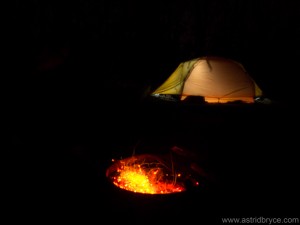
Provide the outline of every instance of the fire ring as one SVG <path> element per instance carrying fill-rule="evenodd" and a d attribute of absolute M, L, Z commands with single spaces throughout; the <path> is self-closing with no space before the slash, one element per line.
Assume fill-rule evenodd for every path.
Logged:
<path fill-rule="evenodd" d="M 183 173 L 178 170 L 176 170 L 174 165 L 172 162 L 168 162 L 161 157 L 155 155 L 145 154 L 142 155 L 137 155 L 116 161 L 107 169 L 106 173 L 106 177 L 116 186 L 122 189 L 138 193 L 149 194 L 167 194 L 183 192 L 187 189 L 185 182 L 188 174 Z"/>

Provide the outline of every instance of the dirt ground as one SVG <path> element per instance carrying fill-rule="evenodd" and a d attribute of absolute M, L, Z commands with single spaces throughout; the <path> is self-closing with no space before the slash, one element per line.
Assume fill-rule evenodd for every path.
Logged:
<path fill-rule="evenodd" d="M 17 114 L 11 115 L 9 134 L 9 155 L 13 159 L 8 168 L 12 194 L 10 203 L 18 216 L 40 221 L 83 221 L 84 225 L 92 221 L 103 221 L 108 220 L 112 223 L 150 224 L 159 223 L 187 224 L 197 221 L 221 223 L 221 217 L 258 216 L 295 216 L 295 203 L 299 197 L 297 180 L 298 176 L 297 143 L 297 114 L 294 107 L 284 104 L 262 105 L 248 105 L 238 104 L 218 105 L 166 103 L 146 100 L 137 103 L 100 101 L 93 104 L 65 106 L 62 100 L 61 107 L 52 107 L 48 104 Z M 206 175 L 198 174 L 200 185 L 183 193 L 171 195 L 146 195 L 131 193 L 119 189 L 111 184 L 105 175 L 107 169 L 112 164 L 111 159 L 127 158 L 133 154 L 169 154 L 172 149 L 179 162 L 184 162 L 186 166 L 197 165 Z"/>

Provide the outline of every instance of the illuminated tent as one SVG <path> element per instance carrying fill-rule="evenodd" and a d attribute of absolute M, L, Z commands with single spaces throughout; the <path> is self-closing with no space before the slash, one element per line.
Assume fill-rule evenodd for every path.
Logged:
<path fill-rule="evenodd" d="M 154 91 L 151 95 L 157 97 L 161 97 L 167 99 L 171 96 L 179 96 L 180 101 L 189 96 L 198 96 L 203 98 L 207 103 L 220 103 L 237 102 L 254 103 L 256 98 L 262 97 L 262 91 L 253 79 L 249 75 L 243 66 L 239 63 L 233 60 L 219 57 L 201 57 L 192 60 L 180 63 L 176 70 L 171 74 L 165 82 Z"/>

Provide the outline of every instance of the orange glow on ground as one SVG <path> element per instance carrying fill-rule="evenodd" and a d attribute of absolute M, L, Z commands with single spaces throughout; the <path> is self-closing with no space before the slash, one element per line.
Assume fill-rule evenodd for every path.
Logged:
<path fill-rule="evenodd" d="M 168 167 L 161 161 L 158 158 L 147 155 L 145 156 L 135 157 L 135 156 L 122 160 L 116 162 L 110 169 L 107 175 L 111 180 L 113 184 L 122 189 L 134 192 L 149 194 L 164 194 L 180 192 L 185 191 L 185 187 L 183 183 L 178 181 L 180 178 L 181 174 L 175 172 L 170 171 Z"/>

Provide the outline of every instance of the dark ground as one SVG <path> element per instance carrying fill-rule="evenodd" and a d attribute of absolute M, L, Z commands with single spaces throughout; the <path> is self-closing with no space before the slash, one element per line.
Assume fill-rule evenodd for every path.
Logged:
<path fill-rule="evenodd" d="M 39 222 L 75 222 L 79 221 L 83 224 L 108 221 L 112 223 L 140 223 L 147 224 L 167 222 L 177 224 L 201 221 L 221 223 L 221 217 L 296 217 L 296 205 L 299 198 L 297 147 L 297 114 L 294 106 L 282 104 L 264 105 L 214 105 L 176 104 L 172 103 L 164 104 L 146 99 L 136 102 L 131 102 L 122 97 L 96 102 L 74 103 L 66 107 L 62 99 L 58 101 L 54 96 L 45 102 L 45 96 L 40 96 L 23 103 L 22 108 L 12 112 L 9 131 L 12 162 L 8 168 L 11 187 L 9 194 L 11 200 L 9 206 L 13 211 L 12 219 L 27 219 Z M 128 157 L 133 154 L 152 153 L 160 153 L 174 146 L 180 147 L 196 155 L 192 158 L 188 158 L 191 162 L 195 162 L 207 172 L 212 179 L 200 180 L 200 186 L 189 190 L 181 194 L 156 196 L 137 195 L 119 190 L 110 183 L 105 176 L 106 170 L 111 164 L 111 158 L 118 159 Z M 24 113 L 18 114 L 21 109 Z"/>

